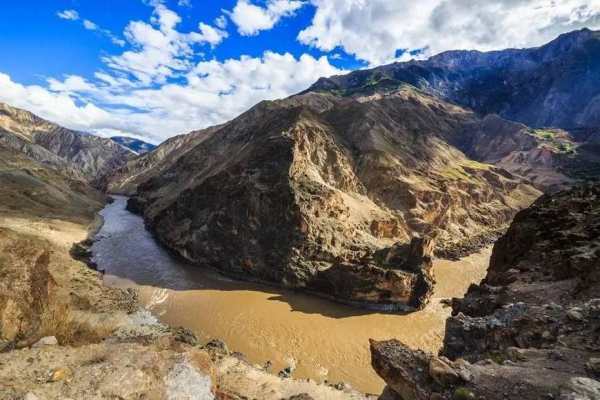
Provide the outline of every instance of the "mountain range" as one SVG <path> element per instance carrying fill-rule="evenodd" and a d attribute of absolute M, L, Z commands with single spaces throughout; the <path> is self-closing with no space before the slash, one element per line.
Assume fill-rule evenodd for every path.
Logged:
<path fill-rule="evenodd" d="M 452 259 L 468 254 L 495 239 L 518 211 L 528 205 L 544 191 L 551 192 L 600 176 L 600 129 L 595 128 L 600 100 L 600 34 L 586 29 L 566 34 L 540 48 L 489 52 L 449 51 L 425 60 L 394 64 L 321 79 L 305 91 L 286 99 L 262 102 L 229 122 L 172 138 L 148 152 L 149 144 L 127 138 L 104 139 L 62 128 L 26 112 L 3 104 L 0 119 L 2 145 L 62 172 L 69 179 L 89 183 L 101 190 L 130 195 L 129 209 L 142 213 L 148 225 L 165 246 L 194 264 L 209 265 L 236 277 L 264 280 L 325 295 L 341 301 L 387 307 L 422 306 L 431 285 L 422 257 L 431 253 Z M 428 238 L 419 249 L 408 245 L 414 237 Z"/>
<path fill-rule="evenodd" d="M 388 385 L 380 399 L 560 398 L 564 400 L 597 398 L 600 391 L 600 315 L 598 270 L 600 255 L 599 187 L 587 184 L 600 178 L 600 33 L 584 29 L 563 35 L 542 47 L 488 52 L 450 51 L 428 59 L 393 64 L 322 79 L 303 92 L 284 99 L 261 102 L 229 122 L 170 138 L 157 147 L 128 137 L 103 138 L 59 126 L 24 110 L 0 103 L 0 310 L 0 367 L 4 368 L 0 398 L 38 398 L 26 386 L 64 393 L 90 393 L 90 386 L 110 387 L 110 397 L 160 396 L 151 384 L 164 384 L 166 375 L 200 376 L 208 396 L 246 399 L 251 385 L 282 399 L 282 395 L 266 382 L 298 392 L 289 368 L 276 377 L 247 362 L 216 339 L 201 348 L 191 331 L 149 323 L 149 310 L 140 311 L 136 292 L 103 285 L 101 274 L 84 268 L 71 257 L 89 261 L 91 241 L 84 235 L 111 194 L 128 195 L 127 209 L 140 214 L 156 239 L 173 254 L 198 267 L 212 267 L 230 276 L 296 289 L 365 308 L 390 311 L 423 309 L 430 301 L 436 281 L 433 258 L 459 259 L 495 242 L 486 279 L 470 287 L 464 299 L 453 299 L 440 356 L 413 350 L 398 341 L 371 341 L 372 366 Z M 318 398 L 371 399 L 337 383 Z M 244 390 L 230 397 L 223 385 L 225 375 Z M 170 368 L 182 360 L 189 360 L 196 367 Z M 311 399 L 310 394 L 288 394 L 287 399 Z M 317 393 L 314 382 L 302 382 L 302 388 Z M 139 386 L 117 384 L 136 380 Z"/>

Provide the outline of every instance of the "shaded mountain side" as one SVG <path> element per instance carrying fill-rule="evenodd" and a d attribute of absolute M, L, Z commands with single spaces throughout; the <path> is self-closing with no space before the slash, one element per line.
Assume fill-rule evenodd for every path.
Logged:
<path fill-rule="evenodd" d="M 157 146 L 139 139 L 129 137 L 121 136 L 115 136 L 110 138 L 111 140 L 124 147 L 130 150 L 136 154 L 143 154 L 148 152 L 154 150 Z"/>
<path fill-rule="evenodd" d="M 459 142 L 453 143 L 465 152 L 467 156 L 479 161 L 490 163 L 516 174 L 525 177 L 535 184 L 540 190 L 551 192 L 566 188 L 584 180 L 597 180 L 600 176 L 600 149 L 591 142 L 580 143 L 575 139 L 575 135 L 564 130 L 551 128 L 541 129 L 533 129 L 522 124 L 506 120 L 496 115 L 487 116 L 468 127 Z"/>
<path fill-rule="evenodd" d="M 497 399 L 516 398 L 525 400 L 547 398 L 566 400 L 581 399 L 597 399 L 600 394 L 600 207 L 600 185 L 581 187 L 541 197 L 529 208 L 517 214 L 508 231 L 494 246 L 488 274 L 481 284 L 471 286 L 464 299 L 453 299 L 453 316 L 447 321 L 444 345 L 439 357 L 410 349 L 396 340 L 371 343 L 373 367 L 386 382 L 388 399 Z"/>
<path fill-rule="evenodd" d="M 20 153 L 24 156 L 29 158 L 57 171 L 62 174 L 76 180 L 85 180 L 85 176 L 70 163 L 61 157 L 36 144 L 30 142 L 20 137 L 9 132 L 3 131 L 0 127 L 0 144 L 6 153 L 12 150 L 12 153 Z"/>
<path fill-rule="evenodd" d="M 161 171 L 139 170 L 147 179 L 139 185 L 130 207 L 142 212 L 148 224 L 165 245 L 194 263 L 211 265 L 240 277 L 265 280 L 327 294 L 341 300 L 381 304 L 407 304 L 423 270 L 387 262 L 385 254 L 396 242 L 408 243 L 414 235 L 435 237 L 437 249 L 451 254 L 454 248 L 492 237 L 518 211 L 536 198 L 539 192 L 505 170 L 471 160 L 448 142 L 461 141 L 468 126 L 479 121 L 475 114 L 426 94 L 408 85 L 392 93 L 355 99 L 313 93 L 273 102 L 263 102 L 225 125 L 197 133 L 188 140 L 196 145 L 173 158 L 162 155 Z M 142 157 L 148 161 L 158 153 L 181 141 L 177 139 Z M 108 184 L 113 188 L 128 182 L 126 178 Z"/>
<path fill-rule="evenodd" d="M 12 107 L 0 102 L 0 131 L 5 138 L 12 134 L 15 138 L 8 140 L 4 140 L 5 145 L 11 145 L 16 144 L 14 148 L 21 151 L 24 147 L 23 142 L 38 145 L 68 163 L 90 182 L 121 166 L 134 154 L 109 139 L 102 138 L 67 129 L 38 117 L 27 111 Z M 60 163 L 52 156 L 36 151 L 36 158 L 40 161 L 56 165 Z"/>

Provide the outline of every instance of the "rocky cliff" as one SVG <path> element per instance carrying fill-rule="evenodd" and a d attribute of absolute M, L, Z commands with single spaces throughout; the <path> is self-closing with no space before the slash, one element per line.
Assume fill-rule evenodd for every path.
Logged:
<path fill-rule="evenodd" d="M 434 237 L 437 251 L 453 255 L 460 248 L 489 239 L 521 209 L 538 196 L 539 192 L 505 170 L 471 160 L 452 143 L 463 143 L 470 127 L 480 120 L 475 114 L 406 85 L 390 93 L 354 98 L 344 98 L 329 94 L 310 93 L 275 102 L 263 102 L 227 124 L 195 133 L 187 138 L 189 146 L 184 146 L 181 138 L 175 139 L 128 165 L 133 170 L 109 184 L 108 188 L 128 190 L 138 184 L 137 195 L 129 201 L 131 208 L 143 212 L 148 224 L 166 246 L 195 264 L 210 265 L 239 277 L 265 280 L 328 295 L 339 300 L 388 306 L 419 305 L 411 300 L 427 271 L 392 263 L 386 255 L 397 242 L 408 243 L 413 236 Z"/>
<path fill-rule="evenodd" d="M 542 197 L 531 207 L 519 213 L 506 234 L 495 244 L 487 276 L 480 285 L 472 286 L 464 299 L 453 299 L 453 315 L 447 322 L 444 346 L 439 357 L 411 350 L 398 341 L 372 342 L 373 366 L 387 383 L 389 398 L 414 399 L 503 399 L 508 398 L 531 399 L 549 398 L 562 399 L 598 399 L 600 394 L 600 350 L 598 333 L 600 325 L 600 186 L 587 186 Z"/>
<path fill-rule="evenodd" d="M 133 153 L 109 139 L 102 138 L 87 134 L 70 130 L 38 117 L 31 113 L 0 102 L 0 140 L 5 146 L 9 146 L 18 151 L 24 151 L 39 161 L 63 169 L 68 166 L 90 182 L 94 181 L 122 165 L 131 157 Z"/>

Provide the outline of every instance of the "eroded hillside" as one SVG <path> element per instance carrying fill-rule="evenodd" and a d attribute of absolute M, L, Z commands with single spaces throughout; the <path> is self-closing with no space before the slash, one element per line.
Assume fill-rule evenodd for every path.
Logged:
<path fill-rule="evenodd" d="M 327 294 L 339 300 L 384 304 L 406 303 L 421 273 L 401 263 L 394 265 L 386 255 L 396 242 L 408 243 L 414 235 L 435 237 L 437 251 L 449 255 L 464 254 L 495 236 L 517 211 L 526 206 L 540 194 L 537 190 L 505 170 L 472 160 L 450 143 L 462 143 L 468 129 L 480 120 L 474 113 L 436 98 L 409 86 L 404 86 L 394 92 L 350 99 L 327 94 L 306 94 L 275 102 L 264 102 L 227 124 L 190 136 L 184 153 L 169 150 L 181 139 L 176 139 L 133 163 L 150 162 L 164 151 L 159 170 L 136 169 L 108 187 L 122 187 L 142 174 L 146 177 L 129 205 L 141 212 L 165 245 L 194 263 L 211 265 L 240 277 L 257 278 Z"/>

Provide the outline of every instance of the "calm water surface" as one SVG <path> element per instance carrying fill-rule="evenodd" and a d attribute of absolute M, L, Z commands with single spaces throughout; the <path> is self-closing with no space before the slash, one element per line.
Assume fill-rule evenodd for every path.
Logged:
<path fill-rule="evenodd" d="M 115 202 L 106 206 L 102 212 L 105 222 L 92 249 L 98 266 L 106 271 L 105 282 L 110 286 L 139 288 L 143 304 L 165 323 L 191 328 L 203 342 L 216 337 L 225 341 L 230 349 L 244 353 L 250 361 L 262 365 L 269 359 L 273 364 L 272 371 L 276 372 L 292 363 L 296 366 L 295 377 L 334 382 L 343 381 L 364 392 L 380 393 L 384 383 L 371 369 L 368 338 L 381 339 L 397 338 L 411 346 L 435 352 L 440 348 L 443 336 L 444 322 L 450 311 L 439 303 L 442 298 L 461 297 L 471 283 L 479 282 L 485 274 L 491 251 L 488 249 L 457 262 L 437 260 L 434 266 L 438 283 L 433 301 L 425 310 L 405 315 L 389 314 L 360 310 L 310 296 L 257 284 L 228 279 L 211 270 L 188 265 L 174 258 L 160 247 L 144 226 L 142 218 L 125 210 L 126 198 L 115 196 Z"/>

